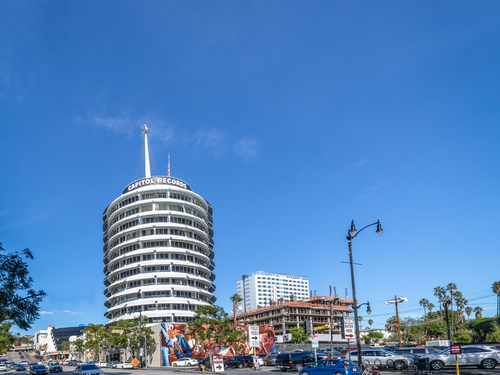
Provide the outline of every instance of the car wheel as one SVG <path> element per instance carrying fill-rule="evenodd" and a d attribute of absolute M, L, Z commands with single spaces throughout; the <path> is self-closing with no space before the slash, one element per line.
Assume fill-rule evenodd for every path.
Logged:
<path fill-rule="evenodd" d="M 243 364 L 239 363 L 238 366 L 238 368 L 241 368 L 239 369 L 243 368 Z"/>
<path fill-rule="evenodd" d="M 177 367 L 177 364 L 175 363 L 174 362 L 173 367 Z"/>
<path fill-rule="evenodd" d="M 295 368 L 296 371 L 300 372 L 302 369 L 304 367 L 300 364 L 298 364 Z"/>
<path fill-rule="evenodd" d="M 302 375 L 308 375 L 310 374 L 306 371 L 302 372 Z"/>
<path fill-rule="evenodd" d="M 397 370 L 403 370 L 407 367 L 405 362 L 401 360 L 398 360 L 394 362 L 394 368 Z"/>
<path fill-rule="evenodd" d="M 493 359 L 484 359 L 481 363 L 481 367 L 485 369 L 494 369 L 496 366 L 497 362 Z"/>
<path fill-rule="evenodd" d="M 335 375 L 345 375 L 341 372 L 336 372 Z"/>
<path fill-rule="evenodd" d="M 224 364 L 224 368 L 227 369 L 230 367 L 226 364 Z"/>
<path fill-rule="evenodd" d="M 441 370 L 444 366 L 444 363 L 441 361 L 432 361 L 430 364 L 430 368 L 433 370 L 437 371 Z"/>

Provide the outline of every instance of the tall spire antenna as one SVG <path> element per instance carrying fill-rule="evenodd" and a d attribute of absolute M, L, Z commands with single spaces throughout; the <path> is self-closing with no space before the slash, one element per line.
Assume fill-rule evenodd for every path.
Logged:
<path fill-rule="evenodd" d="M 168 177 L 170 177 L 170 153 L 168 153 Z"/>
<path fill-rule="evenodd" d="M 142 128 L 142 131 L 144 135 L 145 155 L 145 177 L 147 178 L 151 177 L 149 153 L 148 142 L 147 134 L 148 134 L 150 130 L 151 129 L 147 127 L 146 122 L 145 122 Z"/>

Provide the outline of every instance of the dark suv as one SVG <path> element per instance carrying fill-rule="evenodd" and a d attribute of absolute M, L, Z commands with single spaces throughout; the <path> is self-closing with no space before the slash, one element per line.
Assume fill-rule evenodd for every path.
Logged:
<path fill-rule="evenodd" d="M 300 352 L 295 352 L 279 354 L 276 359 L 275 363 L 275 367 L 280 369 L 282 372 L 286 372 L 288 370 L 293 370 L 300 371 L 304 367 L 311 363 L 315 362 L 315 356 L 313 352 L 307 351 Z"/>
<path fill-rule="evenodd" d="M 229 367 L 235 367 L 239 368 L 248 367 L 252 367 L 253 365 L 253 356 L 249 355 L 246 355 L 242 356 L 235 356 L 229 359 L 226 363 Z"/>

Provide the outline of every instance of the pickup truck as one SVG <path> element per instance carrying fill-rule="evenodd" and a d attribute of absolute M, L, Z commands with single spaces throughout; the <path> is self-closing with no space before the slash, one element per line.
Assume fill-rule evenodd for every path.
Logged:
<path fill-rule="evenodd" d="M 50 373 L 55 372 L 62 372 L 62 366 L 58 363 L 60 362 L 55 361 L 51 361 L 50 363 L 49 361 L 49 371 Z"/>

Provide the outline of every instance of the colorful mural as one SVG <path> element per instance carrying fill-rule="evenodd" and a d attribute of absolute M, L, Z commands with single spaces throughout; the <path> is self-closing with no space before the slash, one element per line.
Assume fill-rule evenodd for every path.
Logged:
<path fill-rule="evenodd" d="M 185 336 L 181 329 L 182 324 L 177 324 L 161 323 L 161 342 L 162 362 L 164 366 L 171 366 L 172 363 L 183 357 L 204 358 L 208 355 L 200 344 L 193 338 Z M 256 350 L 256 354 L 275 352 L 275 342 L 274 327 L 259 327 L 259 346 Z M 233 356 L 239 354 L 253 354 L 253 348 L 249 348 L 248 341 L 240 343 L 239 347 L 244 347 L 245 353 L 238 352 L 233 348 L 223 347 L 213 344 L 212 349 L 215 354 L 227 356 Z M 244 330 L 248 337 L 248 326 L 238 326 L 237 329 Z"/>

